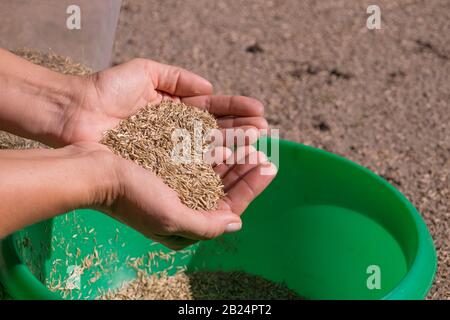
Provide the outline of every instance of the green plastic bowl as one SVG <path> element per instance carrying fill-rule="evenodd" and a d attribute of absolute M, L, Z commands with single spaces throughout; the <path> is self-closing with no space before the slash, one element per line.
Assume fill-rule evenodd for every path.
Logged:
<path fill-rule="evenodd" d="M 55 299 L 63 297 L 70 299 L 93 299 L 102 290 L 118 288 L 126 281 L 135 278 L 135 270 L 127 263 L 142 256 L 144 266 L 152 272 L 167 270 L 170 274 L 183 267 L 188 271 L 203 270 L 238 270 L 262 276 L 275 282 L 283 282 L 306 299 L 423 299 L 431 286 L 436 267 L 436 256 L 431 237 L 418 212 L 399 191 L 370 171 L 336 155 L 288 141 L 267 139 L 263 141 L 279 144 L 280 173 L 269 187 L 247 210 L 243 218 L 244 226 L 241 231 L 201 243 L 181 252 L 172 252 L 161 245 L 146 239 L 138 233 L 103 214 L 90 210 L 78 210 L 21 230 L 2 242 L 0 260 L 0 278 L 8 291 L 15 299 Z M 102 261 L 93 259 L 93 265 L 77 278 L 74 272 L 86 256 L 97 252 Z M 72 285 L 73 290 L 50 291 L 43 283 L 51 284 L 54 288 L 59 282 L 64 289 Z M 163 254 L 149 262 L 148 251 L 169 253 L 169 262 Z"/>

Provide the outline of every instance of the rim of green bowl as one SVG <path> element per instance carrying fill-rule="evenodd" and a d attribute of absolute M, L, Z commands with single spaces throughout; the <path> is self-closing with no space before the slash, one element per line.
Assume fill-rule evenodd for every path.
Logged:
<path fill-rule="evenodd" d="M 418 241 L 415 257 L 407 273 L 397 285 L 380 300 L 418 299 L 424 299 L 432 286 L 437 268 L 437 257 L 432 238 L 426 225 L 422 217 L 418 211 L 406 197 L 397 189 L 384 179 L 367 168 L 361 165 L 339 155 L 320 149 L 290 141 L 280 139 L 280 145 L 283 144 L 293 148 L 303 149 L 314 152 L 337 161 L 346 163 L 367 174 L 391 191 L 406 207 L 410 213 L 413 219 Z"/>
<path fill-rule="evenodd" d="M 410 299 L 421 299 L 425 298 L 432 285 L 437 266 L 437 257 L 432 238 L 423 219 L 417 210 L 403 194 L 385 180 L 368 169 L 356 163 L 338 155 L 328 152 L 324 150 L 304 145 L 291 141 L 278 139 L 280 144 L 292 148 L 302 149 L 349 164 L 366 173 L 383 185 L 396 195 L 399 200 L 406 206 L 413 219 L 416 230 L 418 240 L 416 254 L 413 262 L 407 273 L 394 289 L 380 299 L 387 300 Z M 19 258 L 13 244 L 13 234 L 0 242 L 0 279 L 8 291 L 19 298 L 30 299 L 62 299 L 58 294 L 50 290 L 32 274 L 26 265 Z M 272 138 L 264 138 L 270 140 L 275 140 Z M 21 294 L 15 294 L 20 290 Z"/>

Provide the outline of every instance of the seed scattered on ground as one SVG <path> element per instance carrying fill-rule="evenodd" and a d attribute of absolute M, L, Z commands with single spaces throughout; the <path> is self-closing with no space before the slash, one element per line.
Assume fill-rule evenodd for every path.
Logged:
<path fill-rule="evenodd" d="M 206 111 L 180 103 L 169 100 L 165 100 L 158 105 L 148 105 L 129 118 L 121 122 L 117 128 L 107 131 L 101 142 L 108 147 L 116 154 L 135 163 L 159 176 L 166 184 L 177 192 L 181 202 L 193 209 L 210 210 L 216 209 L 218 200 L 225 195 L 220 177 L 214 172 L 212 165 L 203 161 L 203 153 L 207 151 L 210 144 L 209 133 L 213 130 L 218 128 L 215 118 Z M 180 129 L 189 134 L 188 157 L 183 159 L 176 157 L 183 155 L 183 148 L 182 139 L 173 141 L 173 132 Z M 195 148 L 195 141 L 199 141 L 199 147 Z"/>

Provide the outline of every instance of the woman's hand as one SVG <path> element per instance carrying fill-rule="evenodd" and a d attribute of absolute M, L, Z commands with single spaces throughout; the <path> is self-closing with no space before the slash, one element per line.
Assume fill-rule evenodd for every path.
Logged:
<path fill-rule="evenodd" d="M 240 216 L 247 206 L 273 179 L 277 169 L 251 147 L 244 146 L 232 157 L 257 155 L 257 161 L 229 162 L 218 165 L 214 168 L 222 179 L 227 196 L 220 201 L 218 210 L 211 212 L 202 212 L 189 209 L 181 203 L 175 192 L 154 175 L 131 162 L 115 156 L 105 147 L 97 143 L 102 137 L 103 132 L 114 127 L 147 103 L 159 103 L 163 97 L 169 97 L 200 108 L 205 108 L 215 115 L 222 129 L 253 129 L 245 140 L 248 144 L 254 142 L 259 133 L 258 129 L 267 129 L 267 123 L 263 116 L 263 105 L 256 100 L 244 97 L 211 96 L 212 87 L 206 80 L 185 70 L 142 59 L 136 59 L 124 64 L 87 77 L 66 76 L 32 64 L 0 48 L 0 86 L 3 90 L 0 96 L 0 129 L 43 142 L 51 146 L 67 146 L 61 149 L 47 150 L 0 151 L 0 196 L 0 238 L 28 225 L 80 207 L 92 207 L 103 211 L 135 228 L 147 236 L 175 249 L 181 248 L 201 239 L 209 239 L 224 233 L 238 230 L 241 226 Z"/>
<path fill-rule="evenodd" d="M 222 178 L 227 196 L 220 201 L 218 210 L 208 212 L 192 210 L 183 205 L 178 198 L 176 193 L 150 172 L 129 161 L 113 155 L 107 148 L 97 143 L 84 142 L 58 149 L 19 150 L 0 150 L 0 194 L 3 198 L 0 202 L 0 239 L 17 230 L 34 223 L 79 208 L 93 208 L 104 212 L 136 229 L 145 235 L 173 249 L 180 249 L 199 240 L 213 238 L 225 233 L 239 230 L 242 224 L 240 216 L 248 205 L 272 180 L 276 171 L 272 164 L 266 163 L 263 155 L 258 153 L 251 147 L 246 147 L 246 156 L 256 155 L 254 164 L 230 165 L 220 164 L 214 168 Z M 268 167 L 269 174 L 262 175 L 261 167 Z"/>
<path fill-rule="evenodd" d="M 229 165 L 222 163 L 214 167 L 215 171 L 222 179 L 227 195 L 219 201 L 217 210 L 208 212 L 192 210 L 181 203 L 175 191 L 165 185 L 161 179 L 130 161 L 116 158 L 117 164 L 116 169 L 118 181 L 112 191 L 100 193 L 101 197 L 97 201 L 97 209 L 108 213 L 112 216 L 134 228 L 150 238 L 159 242 L 172 249 L 181 249 L 200 240 L 212 239 L 224 233 L 234 232 L 240 230 L 242 226 L 240 216 L 251 202 L 267 187 L 276 174 L 276 167 L 268 162 L 264 154 L 256 151 L 253 147 L 247 147 L 242 151 L 231 156 L 235 158 L 237 154 L 246 158 L 241 164 Z M 234 159 L 235 164 L 240 159 Z"/>
<path fill-rule="evenodd" d="M 187 104 L 206 109 L 216 116 L 220 127 L 224 129 L 239 128 L 246 130 L 252 130 L 248 134 L 253 138 L 248 142 L 253 143 L 258 136 L 258 129 L 267 129 L 268 125 L 263 116 L 264 110 L 263 105 L 258 101 L 251 98 L 235 96 L 212 96 L 212 85 L 206 80 L 199 76 L 180 68 L 162 64 L 147 59 L 135 59 L 124 64 L 97 73 L 84 79 L 81 92 L 80 105 L 71 105 L 65 108 L 60 130 L 61 140 L 68 144 L 83 141 L 99 141 L 106 130 L 116 127 L 120 121 L 137 112 L 139 108 L 151 103 L 157 104 L 165 97 L 181 101 Z"/>

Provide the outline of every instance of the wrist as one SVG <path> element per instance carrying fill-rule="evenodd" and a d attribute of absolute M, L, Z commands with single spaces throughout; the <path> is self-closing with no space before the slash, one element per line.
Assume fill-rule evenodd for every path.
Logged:
<path fill-rule="evenodd" d="M 76 118 L 85 100 L 88 83 L 87 77 L 78 76 L 58 75 L 59 80 L 55 77 L 53 84 L 48 84 L 44 90 L 46 103 L 49 106 L 47 114 L 48 118 L 45 126 L 38 128 L 43 136 L 42 140 L 46 140 L 50 146 L 60 147 L 71 144 L 72 126 L 70 125 L 74 118 Z"/>
<path fill-rule="evenodd" d="M 4 130 L 23 137 L 39 141 L 51 146 L 62 146 L 68 144 L 64 137 L 64 132 L 68 114 L 75 112 L 78 106 L 82 105 L 84 97 L 86 78 L 60 74 L 22 59 L 7 51 L 0 49 L 0 85 L 2 92 L 0 99 L 0 130 Z"/>
<path fill-rule="evenodd" d="M 32 224 L 78 208 L 99 207 L 107 202 L 107 200 L 114 201 L 118 190 L 115 165 L 116 161 L 114 156 L 100 146 L 83 144 L 85 145 L 74 145 L 59 149 L 48 149 L 12 150 L 0 151 L 0 166 L 2 170 L 2 182 L 0 186 L 0 193 L 2 197 L 0 204 L 0 238 L 24 227 Z M 23 201 L 23 194 L 27 194 L 27 201 Z"/>
<path fill-rule="evenodd" d="M 68 149 L 68 157 L 73 159 L 74 156 L 79 159 L 79 166 L 84 168 L 82 176 L 85 187 L 85 192 L 81 195 L 79 203 L 83 206 L 109 213 L 122 192 L 121 179 L 123 165 L 123 161 L 112 153 L 105 147 L 96 143 L 86 142 L 69 146 L 63 149 Z"/>

